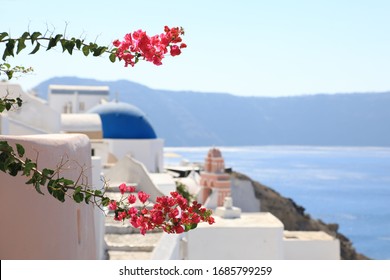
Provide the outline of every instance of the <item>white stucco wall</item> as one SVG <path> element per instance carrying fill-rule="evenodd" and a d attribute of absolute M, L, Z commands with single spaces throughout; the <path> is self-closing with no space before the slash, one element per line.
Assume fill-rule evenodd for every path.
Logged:
<path fill-rule="evenodd" d="M 38 194 L 32 185 L 25 185 L 26 177 L 14 177 L 0 172 L 0 259 L 96 259 L 97 255 L 94 216 L 94 210 L 91 205 L 79 204 L 70 199 L 62 203 L 54 198 L 43 188 L 44 195 Z M 69 158 L 69 162 L 63 167 L 62 176 L 76 181 L 80 174 L 80 166 L 86 167 L 84 171 L 85 179 L 92 183 L 90 148 L 89 139 L 84 135 L 59 135 L 10 136 L 1 136 L 0 140 L 5 140 L 11 143 L 20 143 L 26 148 L 26 156 L 32 159 L 37 159 L 39 168 L 45 167 L 55 169 L 63 157 Z"/>
<path fill-rule="evenodd" d="M 156 187 L 165 195 L 170 195 L 171 192 L 175 192 L 176 190 L 176 185 L 175 181 L 171 175 L 167 173 L 149 173 L 150 178 L 153 182 Z"/>
<path fill-rule="evenodd" d="M 104 86 L 80 86 L 58 85 L 50 85 L 49 88 L 48 101 L 50 105 L 56 112 L 60 113 L 64 113 L 64 106 L 68 105 L 70 110 L 72 111 L 67 113 L 82 113 L 86 112 L 93 107 L 97 105 L 102 103 L 102 99 L 103 100 L 107 101 L 109 96 L 109 88 Z"/>
<path fill-rule="evenodd" d="M 96 248 L 96 255 L 97 259 L 105 259 L 105 243 L 104 239 L 105 229 L 105 214 L 102 210 L 97 207 L 94 207 L 95 230 Z M 100 157 L 92 157 L 92 185 L 95 190 L 101 190 L 103 186 L 102 177 L 102 165 Z"/>
<path fill-rule="evenodd" d="M 148 171 L 152 173 L 158 173 L 163 171 L 163 147 L 164 143 L 162 139 L 105 139 L 109 144 L 109 149 L 112 154 L 119 160 L 128 154 L 132 157 L 138 161 L 142 162 Z"/>
<path fill-rule="evenodd" d="M 216 223 L 212 225 L 204 224 L 199 224 L 195 230 L 179 235 L 163 235 L 153 252 L 151 259 L 158 260 L 179 260 L 183 259 L 196 260 L 287 260 L 340 260 L 340 241 L 322 231 L 315 231 L 311 232 L 303 231 L 283 231 L 283 225 L 276 217 L 269 213 L 246 213 L 242 214 L 241 218 L 233 219 L 222 219 L 215 214 Z"/>
<path fill-rule="evenodd" d="M 188 260 L 219 260 L 217 259 L 242 260 L 263 260 L 261 259 L 276 260 L 283 259 L 283 224 L 274 216 L 270 213 L 245 213 L 238 219 L 224 219 L 217 217 L 215 224 L 211 225 L 204 223 L 200 224 L 196 229 L 187 233 L 188 242 L 186 251 Z"/>
<path fill-rule="evenodd" d="M 290 232 L 286 231 L 283 243 L 284 243 L 284 258 L 287 260 L 340 260 L 340 243 L 338 239 L 332 237 L 324 232 L 320 231 L 316 232 Z"/>
<path fill-rule="evenodd" d="M 39 134 L 50 133 L 60 133 L 61 124 L 60 115 L 51 108 L 45 101 L 23 91 L 20 85 L 4 83 L 5 84 L 0 84 L 0 96 L 4 96 L 8 93 L 8 98 L 15 98 L 19 97 L 23 100 L 23 104 L 21 108 L 15 107 L 7 113 L 9 121 L 8 128 L 8 134 L 13 135 Z"/>
<path fill-rule="evenodd" d="M 9 122 L 8 115 L 6 113 L 2 113 L 1 115 L 0 113 L 0 135 L 8 135 L 9 133 Z"/>
<path fill-rule="evenodd" d="M 170 234 L 164 233 L 155 247 L 152 253 L 151 260 L 182 260 L 186 258 L 184 249 L 186 245 L 184 245 L 185 239 L 186 241 L 187 234 L 185 233 L 179 235 L 175 234 Z"/>
<path fill-rule="evenodd" d="M 156 201 L 156 198 L 167 194 L 162 192 L 154 183 L 144 165 L 140 162 L 129 156 L 125 156 L 109 169 L 104 172 L 104 176 L 107 181 L 113 187 L 118 186 L 122 183 L 133 185 L 137 186 L 137 191 L 141 190 L 149 194 L 150 194 L 150 201 Z"/>
<path fill-rule="evenodd" d="M 247 180 L 242 180 L 235 178 L 231 178 L 231 195 L 234 202 L 234 206 L 240 207 L 243 212 L 260 212 L 260 200 L 256 198 L 255 194 L 254 189 L 251 182 Z"/>
<path fill-rule="evenodd" d="M 93 151 L 94 155 L 100 157 L 101 159 L 102 166 L 107 165 L 109 162 L 109 153 L 110 155 L 109 149 L 109 145 L 106 141 L 102 140 L 96 140 L 92 139 L 91 142 L 91 148 Z"/>
<path fill-rule="evenodd" d="M 100 116 L 97 114 L 92 114 L 86 113 L 80 114 L 77 113 L 73 114 L 61 114 L 61 130 L 67 132 L 102 132 L 102 125 Z"/>

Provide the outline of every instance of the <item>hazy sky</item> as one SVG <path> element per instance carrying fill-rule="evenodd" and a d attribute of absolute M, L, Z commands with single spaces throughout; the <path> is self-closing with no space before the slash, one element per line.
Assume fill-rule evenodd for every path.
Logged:
<path fill-rule="evenodd" d="M 34 66 L 34 74 L 16 79 L 26 90 L 51 77 L 67 75 L 105 80 L 127 79 L 157 89 L 202 91 L 207 92 L 224 92 L 238 95 L 275 96 L 347 92 L 390 91 L 390 1 L 368 0 L 325 0 L 321 1 L 309 0 L 266 0 L 231 1 L 227 0 L 199 0 L 193 1 L 175 0 L 109 1 L 69 0 L 63 1 L 19 0 L 0 0 L 1 14 L 0 21 L 1 31 L 7 31 L 17 36 L 29 28 L 30 32 L 56 28 L 56 32 L 62 33 L 67 25 L 66 34 L 70 37 L 86 36 L 88 41 L 96 41 L 102 45 L 107 45 L 115 39 L 121 39 L 126 33 L 142 28 L 152 35 L 162 32 L 164 25 L 185 27 L 186 33 L 184 40 L 188 46 L 180 57 L 169 57 L 158 67 L 141 62 L 134 68 L 124 68 L 121 63 L 112 64 L 106 56 L 101 58 L 85 58 L 80 54 L 69 56 L 59 49 L 53 52 L 40 51 L 38 55 L 19 55 L 7 61 L 14 65 Z"/>

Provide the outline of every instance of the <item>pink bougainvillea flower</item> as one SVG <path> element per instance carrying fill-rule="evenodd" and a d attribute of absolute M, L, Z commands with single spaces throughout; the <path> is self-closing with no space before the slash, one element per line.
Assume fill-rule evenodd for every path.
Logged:
<path fill-rule="evenodd" d="M 122 195 L 123 194 L 126 192 L 130 192 L 129 193 L 135 192 L 136 188 L 133 186 L 129 186 L 124 183 L 122 183 L 119 187 L 119 189 Z"/>
<path fill-rule="evenodd" d="M 125 34 L 123 41 L 118 40 L 114 40 L 113 44 L 116 49 L 114 49 L 114 53 L 120 60 L 124 60 L 126 66 L 131 65 L 132 67 L 141 59 L 151 62 L 156 65 L 162 65 L 162 62 L 169 47 L 171 56 L 176 56 L 181 54 L 181 49 L 188 47 L 184 42 L 183 44 L 181 36 L 184 35 L 184 28 L 179 27 L 170 28 L 166 26 L 164 28 L 164 33 L 152 36 L 148 36 L 145 31 L 140 29 L 131 33 Z"/>
<path fill-rule="evenodd" d="M 124 221 L 127 217 L 127 213 L 124 211 L 118 211 L 115 216 L 114 219 L 115 220 L 120 221 Z"/>
<path fill-rule="evenodd" d="M 151 221 L 156 224 L 163 224 L 163 223 L 165 220 L 164 215 L 162 211 L 152 211 L 151 214 Z"/>
<path fill-rule="evenodd" d="M 133 207 L 131 207 L 128 211 L 128 215 L 132 217 L 133 216 L 137 215 L 139 211 L 137 208 Z"/>
<path fill-rule="evenodd" d="M 183 233 L 184 232 L 184 228 L 180 225 L 178 225 L 174 227 L 174 232 L 178 234 Z"/>
<path fill-rule="evenodd" d="M 207 222 L 211 225 L 215 223 L 215 219 L 212 217 L 208 217 Z"/>
<path fill-rule="evenodd" d="M 115 200 L 111 200 L 108 206 L 109 210 L 113 210 L 113 211 L 117 209 L 117 202 Z"/>
<path fill-rule="evenodd" d="M 151 195 L 144 193 L 146 192 L 140 191 L 138 193 L 138 197 L 141 202 L 141 203 L 145 204 L 146 200 L 147 201 L 150 196 Z"/>
<path fill-rule="evenodd" d="M 129 219 L 130 224 L 134 227 L 140 230 L 141 235 L 156 228 L 162 228 L 166 233 L 179 234 L 192 229 L 199 223 L 204 222 L 211 224 L 215 223 L 215 219 L 211 216 L 212 211 L 205 208 L 199 203 L 195 201 L 190 204 L 184 197 L 177 192 L 171 192 L 169 196 L 157 197 L 153 206 L 150 210 L 145 205 L 150 196 L 142 191 L 138 191 L 138 198 L 144 206 L 138 208 L 130 205 L 135 204 L 137 197 L 133 194 L 135 191 L 135 187 L 122 184 L 119 187 L 122 194 L 128 192 L 129 194 L 126 198 L 119 201 L 111 200 L 108 206 L 110 210 L 116 211 L 114 219 L 118 221 L 123 221 Z M 143 36 L 141 33 L 136 36 Z"/>
<path fill-rule="evenodd" d="M 136 201 L 136 196 L 131 194 L 131 195 L 128 196 L 128 200 L 129 204 L 134 204 Z"/>
<path fill-rule="evenodd" d="M 181 54 L 181 51 L 179 47 L 180 46 L 174 45 L 173 46 L 172 45 L 170 49 L 170 53 L 172 56 L 176 56 Z"/>
<path fill-rule="evenodd" d="M 163 229 L 166 233 L 181 233 L 196 228 L 197 223 L 206 222 L 212 225 L 215 221 L 210 210 L 205 208 L 199 203 L 195 201 L 190 204 L 184 197 L 177 192 L 171 192 L 170 196 L 157 197 L 153 206 L 151 209 L 145 205 L 151 195 L 139 190 L 137 196 L 134 194 L 137 189 L 133 186 L 129 186 L 124 183 L 119 185 L 119 189 L 122 195 L 119 201 L 111 200 L 108 204 L 109 210 L 115 211 L 114 220 L 123 221 L 127 218 L 132 226 L 140 230 L 141 234 L 146 234 L 146 232 L 157 228 Z M 184 29 L 181 27 L 171 27 L 165 26 L 163 33 L 154 36 L 150 36 L 144 31 L 140 29 L 131 33 L 127 33 L 122 40 L 114 40 L 112 44 L 114 46 L 109 59 L 114 62 L 116 58 L 124 62 L 125 66 L 134 66 L 138 61 L 143 60 L 150 62 L 156 65 L 161 65 L 164 58 L 169 55 L 173 57 L 180 55 L 187 46 L 183 41 Z M 144 206 L 136 207 L 132 206 L 137 202 L 137 197 Z"/>

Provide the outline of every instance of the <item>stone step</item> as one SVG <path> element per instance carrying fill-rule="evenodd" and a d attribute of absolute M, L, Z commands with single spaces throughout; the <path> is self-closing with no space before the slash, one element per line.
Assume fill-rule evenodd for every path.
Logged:
<path fill-rule="evenodd" d="M 137 234 L 105 234 L 105 240 L 108 251 L 116 251 L 137 252 L 152 252 L 155 246 L 158 242 L 163 234 L 165 234 L 161 232 L 155 233 L 150 232 L 145 235 Z"/>
<path fill-rule="evenodd" d="M 120 192 L 119 187 L 119 185 L 122 183 L 111 183 L 110 186 L 107 187 L 106 190 L 112 192 L 118 192 L 118 193 Z M 138 189 L 138 184 L 131 183 L 127 183 L 128 186 L 132 186 L 136 187 L 136 192 Z"/>
<path fill-rule="evenodd" d="M 119 251 L 109 251 L 107 252 L 108 256 L 108 259 L 111 260 L 150 260 L 152 255 L 152 253 L 150 252 L 137 252 Z"/>
<path fill-rule="evenodd" d="M 130 225 L 130 223 L 127 219 L 123 222 L 119 221 L 115 221 L 112 213 L 111 213 L 105 217 L 105 233 L 108 234 L 134 234 L 132 233 L 139 234 L 141 229 L 137 229 Z M 162 229 L 155 229 L 147 232 L 149 233 L 157 233 L 162 232 Z"/>
<path fill-rule="evenodd" d="M 135 228 L 131 226 L 129 222 L 127 221 L 123 222 L 115 221 L 112 216 L 108 216 L 106 217 L 105 228 L 105 233 L 108 234 L 130 234 L 135 233 Z"/>

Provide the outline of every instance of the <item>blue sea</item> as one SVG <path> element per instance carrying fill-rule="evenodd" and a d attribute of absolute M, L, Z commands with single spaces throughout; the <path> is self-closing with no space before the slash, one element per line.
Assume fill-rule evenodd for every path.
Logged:
<path fill-rule="evenodd" d="M 225 160 L 226 167 L 231 167 L 236 171 L 246 174 L 254 180 L 258 181 L 272 188 L 284 196 L 291 198 L 299 205 L 303 206 L 311 217 L 322 220 L 327 223 L 339 223 L 339 231 L 350 239 L 357 251 L 373 259 L 385 259 L 390 260 L 390 148 L 372 147 L 317 147 L 295 146 L 257 146 L 255 147 L 219 147 Z M 193 162 L 203 162 L 210 147 L 165 148 L 165 152 L 174 153 L 182 157 L 166 158 L 167 163 L 174 163 L 184 159 Z"/>

